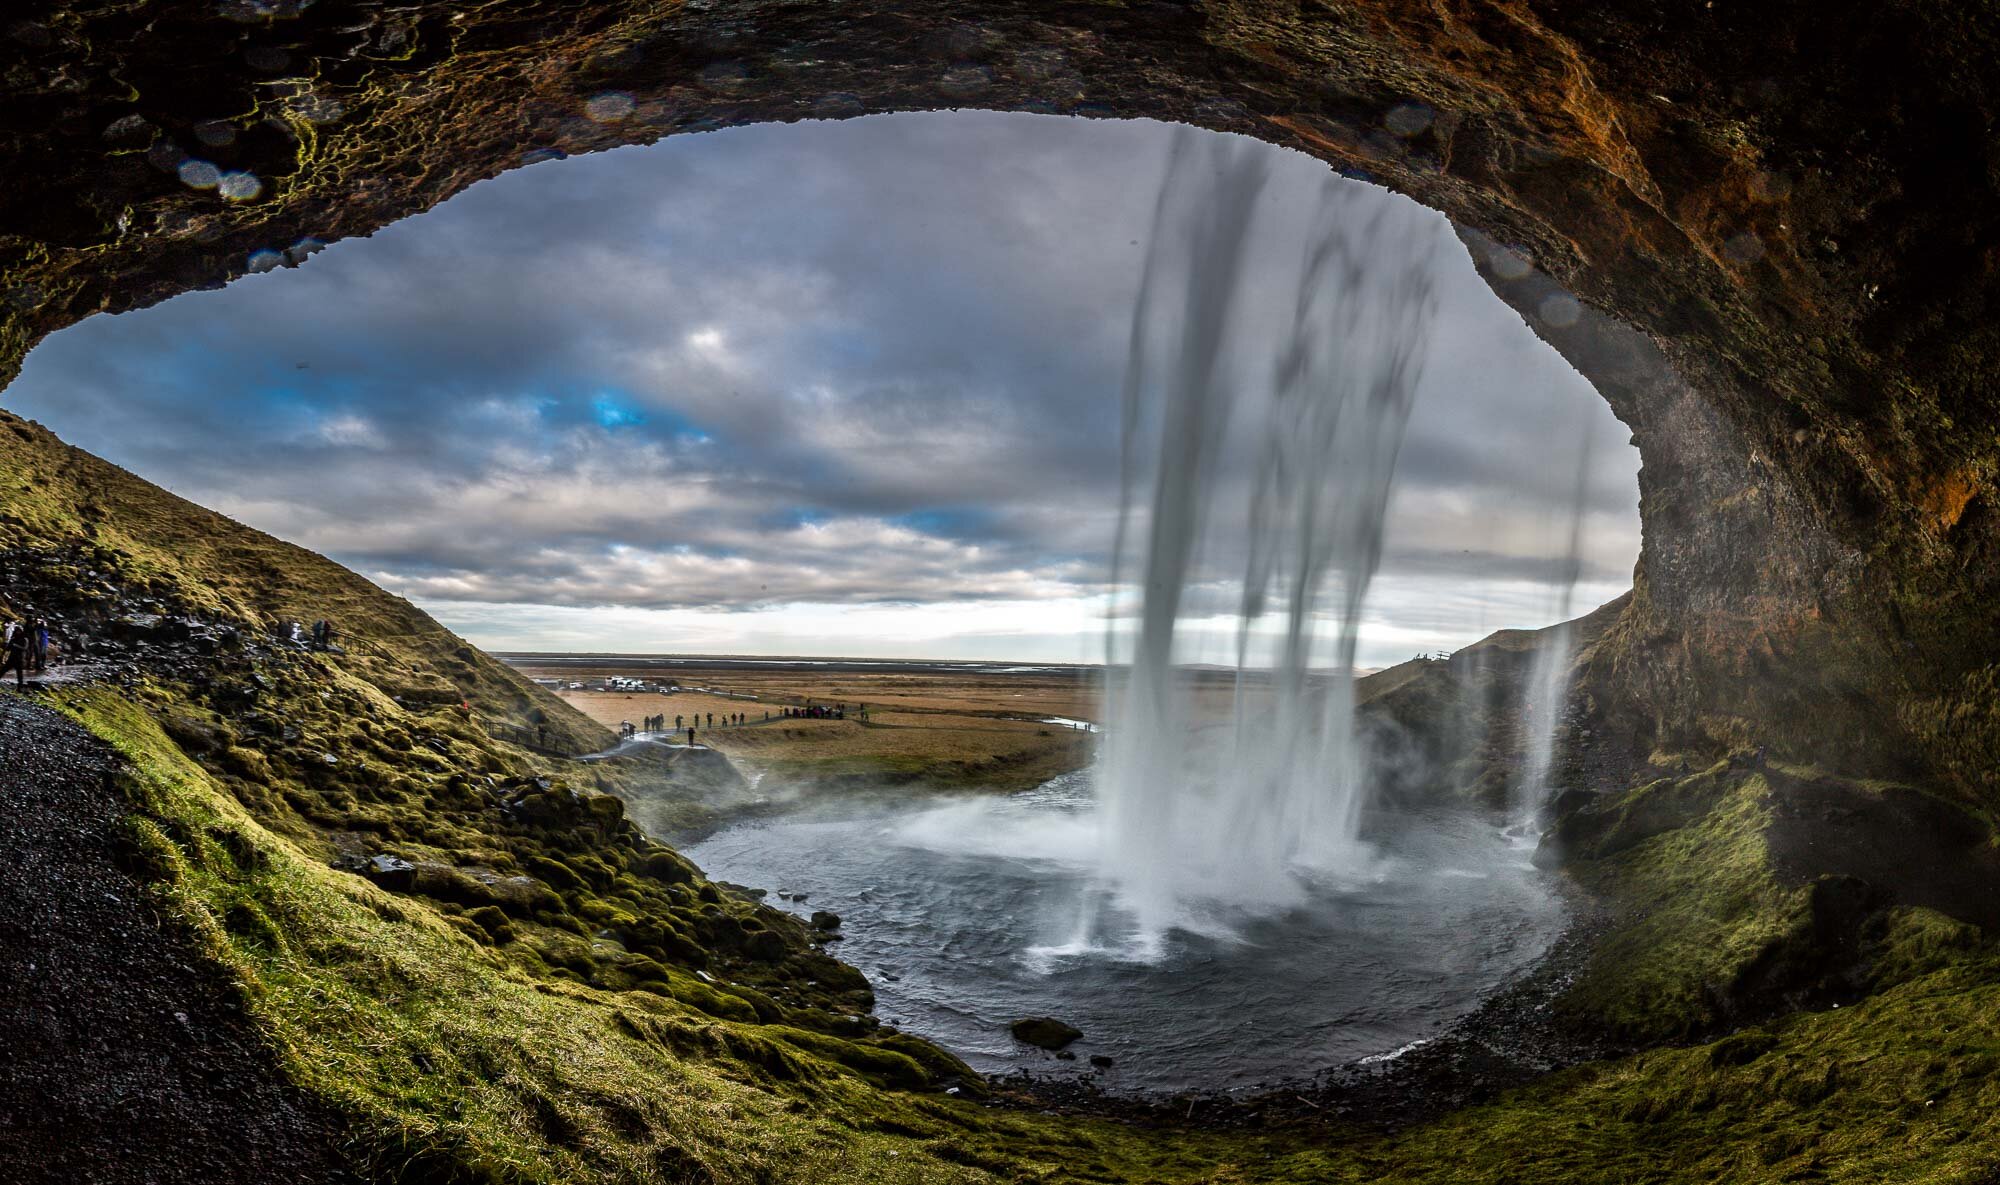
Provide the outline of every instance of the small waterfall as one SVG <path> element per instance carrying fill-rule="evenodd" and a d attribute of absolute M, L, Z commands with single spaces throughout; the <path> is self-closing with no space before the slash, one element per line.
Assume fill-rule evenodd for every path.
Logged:
<path fill-rule="evenodd" d="M 1521 775 L 1516 793 L 1515 818 L 1530 826 L 1551 795 L 1550 777 L 1557 734 L 1566 701 L 1573 650 L 1572 624 L 1574 590 L 1580 576 L 1584 521 L 1594 437 L 1586 419 L 1577 449 L 1574 478 L 1569 500 L 1566 548 L 1555 581 L 1557 622 L 1535 655 L 1531 667 L 1522 710 L 1522 726 L 1525 737 Z"/>
<path fill-rule="evenodd" d="M 1129 634 L 1107 642 L 1129 644 L 1129 662 L 1112 683 L 1108 739 L 1097 790 L 1102 824 L 1101 898 L 1146 940 L 1237 911 L 1280 908 L 1301 898 L 1300 877 L 1353 873 L 1367 861 L 1356 834 L 1366 793 L 1365 765 L 1353 728 L 1353 671 L 1365 597 L 1379 561 L 1393 469 L 1427 350 L 1434 257 L 1448 231 L 1443 218 L 1354 182 L 1329 177 L 1311 208 L 1291 211 L 1265 194 L 1267 149 L 1233 137 L 1199 136 L 1183 128 L 1171 149 L 1133 316 L 1124 421 L 1124 492 L 1113 581 L 1134 548 L 1139 596 Z M 1233 608 L 1233 680 L 1187 669 L 1190 623 L 1224 620 Z M 1265 278 L 1282 263 L 1297 267 L 1295 283 L 1274 286 Z M 1098 934 L 1107 928 L 1101 908 L 1086 923 Z"/>

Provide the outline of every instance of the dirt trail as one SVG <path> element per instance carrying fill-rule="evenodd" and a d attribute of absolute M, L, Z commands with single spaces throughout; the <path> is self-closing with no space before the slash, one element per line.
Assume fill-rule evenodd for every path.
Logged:
<path fill-rule="evenodd" d="M 71 722 L 8 693 L 0 693 L 0 1179 L 15 1185 L 183 1185 L 323 1185 L 354 1180 L 341 1168 L 338 1119 L 286 1083 L 220 974 L 201 964 L 180 938 L 164 928 L 113 856 L 123 805 L 110 779 L 115 760 L 105 747 Z"/>

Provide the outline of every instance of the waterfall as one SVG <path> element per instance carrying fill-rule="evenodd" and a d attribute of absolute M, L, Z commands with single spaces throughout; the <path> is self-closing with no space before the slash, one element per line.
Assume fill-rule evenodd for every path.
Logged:
<path fill-rule="evenodd" d="M 1520 823 L 1531 825 L 1551 795 L 1550 777 L 1557 734 L 1566 700 L 1573 650 L 1572 623 L 1574 589 L 1580 576 L 1583 530 L 1593 446 L 1591 423 L 1584 419 L 1576 456 L 1574 478 L 1569 497 L 1566 547 L 1554 581 L 1557 625 L 1548 630 L 1532 661 L 1522 709 L 1522 726 L 1525 737 L 1521 777 L 1516 791 L 1515 814 Z"/>
<path fill-rule="evenodd" d="M 1133 549 L 1138 593 L 1127 630 L 1106 645 L 1129 644 L 1129 660 L 1111 681 L 1107 743 L 1097 789 L 1101 828 L 1099 933 L 1112 912 L 1144 940 L 1240 911 L 1280 908 L 1300 900 L 1302 879 L 1351 873 L 1367 862 L 1357 831 L 1366 795 L 1365 763 L 1353 727 L 1353 672 L 1365 599 L 1378 563 L 1394 465 L 1428 348 L 1434 258 L 1448 229 L 1441 216 L 1330 175 L 1310 206 L 1294 210 L 1265 194 L 1267 150 L 1251 141 L 1179 131 L 1169 154 L 1132 320 L 1124 408 L 1124 490 L 1113 582 Z M 1233 610 L 1233 678 L 1187 668 L 1191 632 Z M 1286 267 L 1297 268 L 1294 283 L 1270 283 Z"/>

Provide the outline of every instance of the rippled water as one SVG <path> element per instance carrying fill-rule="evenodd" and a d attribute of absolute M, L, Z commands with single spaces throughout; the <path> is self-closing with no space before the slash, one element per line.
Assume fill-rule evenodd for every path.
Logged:
<path fill-rule="evenodd" d="M 1563 909 L 1524 851 L 1478 820 L 1450 814 L 1378 817 L 1368 834 L 1379 857 L 1358 880 L 1309 888 L 1304 906 L 1274 917 L 1206 919 L 1200 933 L 1176 929 L 1158 951 L 1092 948 L 1077 942 L 1099 844 L 1086 776 L 1078 773 L 1017 796 L 966 801 L 927 799 L 741 824 L 687 851 L 713 878 L 809 896 L 805 903 L 768 901 L 803 914 L 822 908 L 842 915 L 846 939 L 835 950 L 874 982 L 881 1019 L 943 1044 L 982 1072 L 1089 1073 L 1092 1053 L 1116 1059 L 1099 1077 L 1104 1089 L 1126 1091 L 1229 1090 L 1303 1077 L 1331 1066 L 1399 1049 L 1434 1032 L 1539 956 L 1563 926 Z M 1006 1029 L 1012 1020 L 1046 1013 L 1084 1030 L 1071 1063 L 1013 1042 Z"/>

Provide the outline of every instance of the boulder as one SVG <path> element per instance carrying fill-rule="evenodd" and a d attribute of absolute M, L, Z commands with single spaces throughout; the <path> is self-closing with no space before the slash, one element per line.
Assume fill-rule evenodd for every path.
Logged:
<path fill-rule="evenodd" d="M 842 924 L 842 920 L 837 914 L 827 911 L 814 911 L 811 916 L 810 923 L 816 930 L 827 932 L 838 930 Z"/>
<path fill-rule="evenodd" d="M 1082 1032 L 1070 1024 L 1051 1017 L 1035 1017 L 1014 1021 L 1010 1027 L 1011 1036 L 1017 1041 L 1053 1052 L 1060 1050 L 1083 1036 Z"/>
<path fill-rule="evenodd" d="M 366 857 L 354 853 L 335 858 L 331 867 L 361 875 L 383 889 L 393 892 L 408 892 L 414 882 L 416 869 L 412 863 L 394 855 L 382 854 Z"/>

